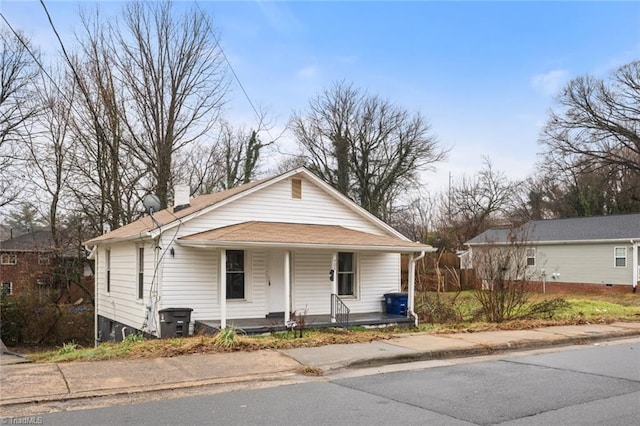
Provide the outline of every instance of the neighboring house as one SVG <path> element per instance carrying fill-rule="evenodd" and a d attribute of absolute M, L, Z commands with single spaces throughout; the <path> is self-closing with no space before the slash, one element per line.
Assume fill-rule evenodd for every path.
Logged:
<path fill-rule="evenodd" d="M 0 243 L 0 280 L 3 294 L 8 296 L 17 295 L 30 289 L 42 299 L 45 294 L 53 295 L 56 302 L 74 302 L 82 298 L 87 301 L 87 295 L 78 286 L 74 285 L 69 276 L 65 276 L 62 282 L 55 282 L 56 275 L 61 276 L 65 273 L 77 275 L 73 278 L 81 277 L 81 284 L 91 292 L 93 288 L 93 273 L 89 261 L 72 250 L 66 250 L 59 252 L 55 247 L 51 232 L 46 230 L 38 230 L 5 240 Z"/>
<path fill-rule="evenodd" d="M 545 287 L 546 292 L 563 291 L 599 291 L 636 292 L 639 275 L 638 247 L 640 246 L 640 214 L 619 215 L 530 221 L 516 230 L 501 229 L 491 229 L 470 240 L 466 244 L 472 253 L 490 246 L 505 246 L 507 241 L 512 240 L 526 249 L 522 253 L 531 277 Z"/>
<path fill-rule="evenodd" d="M 340 321 L 339 314 L 349 311 L 351 320 L 370 318 L 375 323 L 404 320 L 413 323 L 412 313 L 415 260 L 424 252 L 433 251 L 432 247 L 411 241 L 354 203 L 303 167 L 272 178 L 252 182 L 227 191 L 174 201 L 175 206 L 158 212 L 86 242 L 96 262 L 96 341 L 120 340 L 127 330 L 139 330 L 154 336 L 161 336 L 159 311 L 168 308 L 191 308 L 191 321 L 211 328 L 240 327 L 245 329 L 281 329 L 301 313 L 306 316 L 306 324 L 316 321 L 315 325 Z M 403 252 L 410 255 L 408 312 L 400 318 L 392 318 L 383 312 L 383 294 L 400 291 L 400 257 Z"/>

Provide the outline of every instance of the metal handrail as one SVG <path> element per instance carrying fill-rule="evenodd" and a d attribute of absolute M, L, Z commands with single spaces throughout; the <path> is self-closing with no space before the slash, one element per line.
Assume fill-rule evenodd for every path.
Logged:
<path fill-rule="evenodd" d="M 344 302 L 340 298 L 337 294 L 331 294 L 331 318 L 335 320 L 336 323 L 344 328 L 348 328 L 349 324 L 349 316 L 350 310 Z"/>

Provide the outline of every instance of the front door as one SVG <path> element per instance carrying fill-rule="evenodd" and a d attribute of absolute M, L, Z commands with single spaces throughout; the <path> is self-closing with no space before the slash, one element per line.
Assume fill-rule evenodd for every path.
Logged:
<path fill-rule="evenodd" d="M 269 313 L 284 313 L 285 309 L 284 290 L 284 263 L 285 255 L 284 251 L 277 250 L 269 251 L 268 275 L 269 297 Z"/>

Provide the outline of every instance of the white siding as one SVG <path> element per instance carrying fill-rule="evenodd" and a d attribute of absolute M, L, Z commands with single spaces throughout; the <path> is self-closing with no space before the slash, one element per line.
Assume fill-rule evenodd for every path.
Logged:
<path fill-rule="evenodd" d="M 357 297 L 341 297 L 352 313 L 377 312 L 382 311 L 382 302 L 384 293 L 400 291 L 400 254 L 370 252 L 356 253 L 357 269 Z M 332 283 L 329 279 L 333 252 L 328 251 L 296 251 L 294 258 L 293 309 L 299 312 L 307 311 L 309 315 L 322 314 L 329 314 L 332 288 Z"/>
<path fill-rule="evenodd" d="M 292 310 L 299 313 L 305 313 L 310 315 L 325 314 L 330 314 L 331 304 L 332 283 L 329 278 L 330 271 L 332 266 L 332 259 L 333 253 L 329 251 L 295 251 L 293 259 Z"/>
<path fill-rule="evenodd" d="M 141 330 L 146 317 L 146 310 L 143 299 L 138 299 L 137 271 L 136 264 L 137 254 L 136 256 L 137 245 L 130 243 L 110 245 L 111 253 L 111 278 L 110 293 L 106 292 L 106 267 L 105 247 L 99 247 L 98 252 L 97 289 L 98 295 L 97 314 Z M 153 274 L 153 249 L 151 245 L 145 245 L 145 296 L 147 294 Z"/>
<path fill-rule="evenodd" d="M 163 261 L 163 271 L 159 309 L 175 307 L 182 308 L 193 308 L 192 319 L 211 319 L 219 317 L 218 291 L 218 275 L 219 251 L 198 249 L 176 246 L 174 250 L 175 256 L 166 255 Z"/>
<path fill-rule="evenodd" d="M 259 191 L 248 195 L 234 202 L 218 208 L 210 214 L 193 219 L 185 224 L 180 232 L 180 236 L 253 220 L 257 221 L 299 223 L 308 223 L 330 225 L 339 225 L 353 229 L 381 235 L 387 234 L 383 230 L 339 202 L 309 181 L 304 179 L 302 183 L 302 199 L 292 199 L 291 192 L 291 180 L 287 179 L 276 183 Z"/>
<path fill-rule="evenodd" d="M 382 311 L 382 300 L 385 293 L 400 291 L 400 281 L 401 267 L 399 254 L 369 252 L 359 254 L 359 270 L 360 300 L 356 303 L 345 301 L 353 313 Z"/>
<path fill-rule="evenodd" d="M 633 252 L 630 244 L 583 244 L 579 245 L 541 245 L 537 247 L 536 256 L 536 276 L 538 277 L 543 268 L 546 273 L 548 281 L 553 281 L 552 274 L 559 273 L 560 277 L 556 280 L 560 282 L 579 283 L 610 284 L 632 284 Z M 627 258 L 626 267 L 614 267 L 614 247 L 627 247 Z"/>
<path fill-rule="evenodd" d="M 166 256 L 163 262 L 163 280 L 160 303 L 160 309 L 172 307 L 192 308 L 191 320 L 203 320 L 218 319 L 220 314 L 220 302 L 218 293 L 219 285 L 219 267 L 220 259 L 218 250 L 211 250 L 199 249 L 177 246 L 174 257 Z M 227 300 L 227 318 L 231 320 L 235 318 L 257 318 L 264 317 L 266 312 L 265 275 L 265 251 L 246 251 L 245 252 L 245 301 Z"/>

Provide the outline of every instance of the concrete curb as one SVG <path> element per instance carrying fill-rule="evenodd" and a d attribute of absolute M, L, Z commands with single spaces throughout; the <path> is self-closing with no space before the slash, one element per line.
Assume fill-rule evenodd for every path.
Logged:
<path fill-rule="evenodd" d="M 365 368 L 391 364 L 447 359 L 462 358 L 475 356 L 490 355 L 514 351 L 566 346 L 578 345 L 640 336 L 640 330 L 627 330 L 618 332 L 611 332 L 601 335 L 570 336 L 554 340 L 526 340 L 503 344 L 487 345 L 480 345 L 468 348 L 453 349 L 419 352 L 408 354 L 385 356 L 354 361 L 334 370 L 342 368 Z"/>
<path fill-rule="evenodd" d="M 72 394 L 61 394 L 38 397 L 9 399 L 0 402 L 0 409 L 4 409 L 29 404 L 33 404 L 49 402 L 59 402 L 98 397 L 109 397 L 134 394 L 166 391 L 170 390 L 185 389 L 209 386 L 251 382 L 264 382 L 273 381 L 289 377 L 293 377 L 297 375 L 296 370 L 288 370 L 286 371 L 270 374 L 258 374 L 243 376 L 180 382 L 173 382 L 164 384 L 141 387 L 133 387 L 114 389 L 95 390 L 80 392 Z"/>

